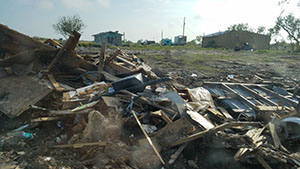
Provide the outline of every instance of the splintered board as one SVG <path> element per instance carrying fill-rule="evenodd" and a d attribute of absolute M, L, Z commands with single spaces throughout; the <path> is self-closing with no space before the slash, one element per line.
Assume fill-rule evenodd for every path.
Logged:
<path fill-rule="evenodd" d="M 6 115 L 10 118 L 13 118 L 18 116 L 22 113 L 29 108 L 29 106 L 35 104 L 46 96 L 54 90 L 50 83 L 46 80 L 42 80 L 35 76 L 8 76 L 10 77 L 0 78 L 0 111 Z"/>

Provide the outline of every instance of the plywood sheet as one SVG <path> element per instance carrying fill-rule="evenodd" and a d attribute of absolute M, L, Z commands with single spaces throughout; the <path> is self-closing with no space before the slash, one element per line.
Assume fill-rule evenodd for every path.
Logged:
<path fill-rule="evenodd" d="M 6 115 L 10 118 L 16 117 L 28 109 L 30 105 L 34 105 L 35 104 L 46 96 L 53 91 L 53 87 L 51 85 L 48 80 L 42 80 L 35 76 L 10 76 L 5 78 L 0 78 L 0 111 Z"/>

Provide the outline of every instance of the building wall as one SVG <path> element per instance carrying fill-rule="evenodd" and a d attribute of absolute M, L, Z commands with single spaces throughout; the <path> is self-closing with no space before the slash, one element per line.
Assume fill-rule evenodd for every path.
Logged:
<path fill-rule="evenodd" d="M 185 36 L 176 36 L 174 39 L 174 44 L 177 45 L 185 45 L 187 40 L 187 37 Z"/>
<path fill-rule="evenodd" d="M 107 33 L 105 34 L 99 34 L 94 36 L 94 40 L 95 42 L 100 44 L 101 45 L 102 45 L 102 41 L 108 44 L 114 45 L 117 46 L 121 46 L 122 44 L 122 35 L 120 34 Z"/>
<path fill-rule="evenodd" d="M 202 46 L 203 47 L 219 47 L 230 48 L 234 49 L 236 47 L 242 47 L 244 43 L 249 43 L 254 49 L 258 50 L 265 49 L 269 49 L 270 45 L 269 46 L 270 40 L 270 36 L 258 34 L 250 32 L 244 31 L 233 31 L 221 35 L 210 37 L 203 37 Z"/>

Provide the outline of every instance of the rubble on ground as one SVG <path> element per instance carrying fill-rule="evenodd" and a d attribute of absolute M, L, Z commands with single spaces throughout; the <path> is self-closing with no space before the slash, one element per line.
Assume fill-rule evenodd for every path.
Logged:
<path fill-rule="evenodd" d="M 63 45 L 50 39 L 42 43 L 0 24 L 0 49 L 5 52 L 4 58 L 0 60 L 0 111 L 1 115 L 0 160 L 0 168 L 137 168 L 267 168 L 300 168 L 299 144 L 300 132 L 299 103 L 299 87 L 292 83 L 283 85 L 273 79 L 256 75 L 246 81 L 234 75 L 228 75 L 220 82 L 205 82 L 200 86 L 189 88 L 179 83 L 172 75 L 157 74 L 139 58 L 133 54 L 128 54 L 119 49 L 108 52 L 104 44 L 98 54 L 78 54 L 75 49 L 81 35 L 75 31 Z"/>

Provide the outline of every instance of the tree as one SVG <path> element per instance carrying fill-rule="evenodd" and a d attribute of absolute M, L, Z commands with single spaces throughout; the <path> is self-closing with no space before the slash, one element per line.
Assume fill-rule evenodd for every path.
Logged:
<path fill-rule="evenodd" d="M 246 31 L 253 32 L 253 29 L 249 27 L 248 23 L 243 24 L 245 23 L 240 23 L 238 24 L 230 25 L 232 26 L 228 27 L 229 32 L 230 31 Z"/>
<path fill-rule="evenodd" d="M 276 21 L 276 24 L 273 29 L 274 31 L 274 32 L 278 33 L 280 30 L 284 30 L 288 35 L 288 39 L 292 41 L 295 41 L 297 45 L 297 47 L 299 46 L 300 30 L 300 19 L 296 18 L 291 14 L 288 15 L 283 17 L 281 16 L 278 17 Z"/>
<path fill-rule="evenodd" d="M 203 36 L 199 35 L 197 36 L 196 37 L 196 42 L 199 44 L 203 43 L 202 42 Z"/>
<path fill-rule="evenodd" d="M 266 29 L 267 28 L 263 26 L 259 26 L 257 29 L 256 33 L 261 34 L 265 34 Z"/>
<path fill-rule="evenodd" d="M 64 16 L 60 18 L 56 24 L 53 24 L 53 27 L 57 33 L 61 34 L 65 38 L 69 37 L 73 32 L 74 31 L 76 31 L 80 33 L 83 33 L 83 30 L 86 26 L 83 22 L 79 15 L 75 14 L 77 15 L 69 16 Z"/>

